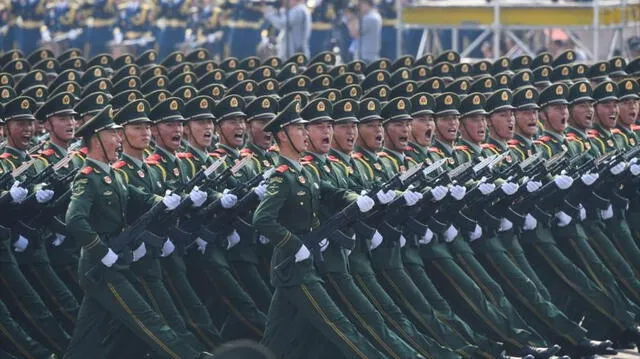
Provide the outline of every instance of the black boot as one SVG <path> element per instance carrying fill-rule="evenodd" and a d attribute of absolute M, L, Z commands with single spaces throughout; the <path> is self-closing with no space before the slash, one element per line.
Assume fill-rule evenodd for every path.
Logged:
<path fill-rule="evenodd" d="M 547 348 L 541 347 L 535 347 L 527 346 L 523 348 L 521 352 L 523 356 L 532 355 L 536 359 L 548 359 L 552 356 L 559 352 L 561 348 L 559 345 L 554 345 Z"/>
<path fill-rule="evenodd" d="M 618 352 L 612 348 L 613 343 L 609 340 L 599 341 L 584 339 L 574 348 L 574 355 L 580 357 L 585 356 L 589 356 L 597 354 L 604 355 L 614 355 Z"/>

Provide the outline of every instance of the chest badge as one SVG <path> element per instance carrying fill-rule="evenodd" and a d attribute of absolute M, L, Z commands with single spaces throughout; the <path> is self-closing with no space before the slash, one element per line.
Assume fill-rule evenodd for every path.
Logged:
<path fill-rule="evenodd" d="M 527 149 L 527 156 L 529 157 L 533 155 L 533 153 L 532 149 Z"/>
<path fill-rule="evenodd" d="M 586 150 L 590 150 L 591 146 L 592 145 L 588 142 L 585 142 L 585 148 Z"/>
<path fill-rule="evenodd" d="M 350 165 L 348 168 L 347 166 L 347 173 L 349 174 L 353 174 L 353 169 Z"/>
<path fill-rule="evenodd" d="M 452 165 L 455 164 L 455 159 L 452 157 L 448 157 L 447 159 L 448 163 Z"/>
<path fill-rule="evenodd" d="M 299 176 L 298 179 L 299 183 L 304 184 L 306 183 L 306 180 L 304 176 Z"/>
<path fill-rule="evenodd" d="M 328 173 L 331 172 L 331 171 L 328 165 L 324 165 L 323 167 L 326 173 L 327 171 Z"/>
<path fill-rule="evenodd" d="M 630 145 L 635 146 L 636 142 L 635 139 L 631 138 L 629 138 L 629 141 Z"/>
<path fill-rule="evenodd" d="M 145 176 L 145 175 L 143 170 L 138 170 L 137 173 L 140 178 L 144 178 Z"/>
<path fill-rule="evenodd" d="M 173 173 L 176 177 L 180 175 L 180 172 L 178 168 L 177 167 L 173 169 Z"/>
<path fill-rule="evenodd" d="M 380 171 L 381 169 L 382 171 L 382 167 L 380 163 L 374 163 L 374 167 L 375 169 Z"/>
<path fill-rule="evenodd" d="M 110 184 L 112 183 L 112 180 L 110 176 L 105 176 L 103 179 L 105 183 Z"/>
<path fill-rule="evenodd" d="M 429 158 L 427 158 L 424 160 L 425 164 L 430 165 L 432 164 L 432 160 Z"/>
<path fill-rule="evenodd" d="M 614 141 L 612 139 L 608 139 L 607 142 L 606 142 L 609 147 L 613 147 L 614 145 Z"/>
<path fill-rule="evenodd" d="M 404 165 L 400 165 L 399 167 L 399 171 L 402 173 L 405 173 L 406 171 L 406 167 Z"/>
<path fill-rule="evenodd" d="M 561 147 L 563 151 L 568 151 L 568 149 L 567 145 L 563 144 L 562 143 Z"/>
<path fill-rule="evenodd" d="M 262 160 L 264 161 L 262 162 L 265 167 L 270 167 L 271 165 L 269 161 L 265 159 L 266 160 Z"/>

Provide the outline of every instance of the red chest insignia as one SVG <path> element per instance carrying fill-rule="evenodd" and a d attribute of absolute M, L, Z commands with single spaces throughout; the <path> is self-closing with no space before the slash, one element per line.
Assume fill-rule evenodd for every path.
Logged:
<path fill-rule="evenodd" d="M 103 179 L 105 183 L 110 184 L 112 183 L 112 180 L 110 176 L 105 176 Z"/>
<path fill-rule="evenodd" d="M 177 178 L 180 174 L 180 172 L 178 168 L 177 167 L 173 169 L 173 173 Z"/>
<path fill-rule="evenodd" d="M 140 178 L 144 178 L 145 176 L 145 175 L 143 170 L 138 170 L 137 173 Z"/>

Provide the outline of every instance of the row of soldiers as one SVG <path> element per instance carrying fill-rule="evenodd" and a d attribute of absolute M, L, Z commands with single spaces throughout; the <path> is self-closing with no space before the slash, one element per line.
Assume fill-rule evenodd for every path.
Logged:
<path fill-rule="evenodd" d="M 152 49 L 137 57 L 100 55 L 86 61 L 74 49 L 56 58 L 46 49 L 24 57 L 18 50 L 0 56 L 0 94 L 4 137 L 0 202 L 3 208 L 0 255 L 1 345 L 5 357 L 47 358 L 126 357 L 209 358 L 222 343 L 241 338 L 259 340 L 278 357 L 413 358 L 550 358 L 558 355 L 580 357 L 612 354 L 639 344 L 640 283 L 637 194 L 637 152 L 640 87 L 636 79 L 640 60 L 613 59 L 592 65 L 574 64 L 575 53 L 463 63 L 456 52 L 363 63 L 337 64 L 333 53 L 261 61 L 253 57 L 215 62 L 208 51 L 201 49 L 185 54 L 176 51 L 160 61 Z M 46 134 L 36 134 L 36 122 Z"/>
<path fill-rule="evenodd" d="M 88 56 L 115 51 L 118 47 L 142 52 L 153 47 L 162 58 L 182 46 L 203 46 L 219 57 L 232 56 L 242 58 L 255 55 L 258 47 L 267 33 L 276 31 L 264 18 L 262 9 L 266 4 L 281 7 L 287 7 L 285 2 L 264 2 L 248 0 L 221 1 L 215 0 L 163 0 L 159 1 L 137 0 L 120 1 L 110 0 L 82 1 L 78 0 L 28 1 L 14 0 L 0 6 L 0 10 L 7 20 L 0 30 L 0 47 L 6 50 L 19 49 L 28 54 L 38 48 L 38 43 L 51 45 L 56 49 L 80 48 Z M 307 4 L 312 15 L 310 49 L 312 56 L 338 46 L 346 49 L 349 45 L 349 36 L 343 23 L 343 16 L 349 5 L 348 1 L 326 0 Z M 383 0 L 378 6 L 383 17 L 382 50 L 381 57 L 396 58 L 395 2 Z M 413 47 L 410 52 L 417 50 L 417 42 Z"/>

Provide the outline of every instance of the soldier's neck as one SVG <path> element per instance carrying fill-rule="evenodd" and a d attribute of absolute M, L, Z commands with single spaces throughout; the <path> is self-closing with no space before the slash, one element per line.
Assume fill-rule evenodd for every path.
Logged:
<path fill-rule="evenodd" d="M 60 139 L 56 136 L 54 135 L 50 135 L 50 142 L 54 144 L 62 149 L 67 150 L 71 142 L 72 141 L 64 141 Z"/>
<path fill-rule="evenodd" d="M 517 129 L 516 128 L 515 134 L 525 139 L 532 140 L 533 140 L 533 136 L 530 136 Z"/>
<path fill-rule="evenodd" d="M 490 139 L 495 142 L 502 144 L 506 144 L 507 140 L 503 139 L 499 139 L 495 137 L 491 136 L 489 136 Z"/>
<path fill-rule="evenodd" d="M 449 141 L 443 140 L 440 136 L 436 135 L 436 140 L 441 143 L 450 147 L 451 148 L 453 148 L 455 144 L 455 141 Z"/>
<path fill-rule="evenodd" d="M 131 147 L 124 143 L 123 148 L 123 152 L 129 156 L 130 157 L 139 160 L 144 160 L 144 151 L 142 150 L 135 149 Z"/>
<path fill-rule="evenodd" d="M 471 139 L 466 136 L 462 135 L 461 138 L 464 141 L 468 143 L 476 146 L 480 146 L 482 144 L 481 140 L 480 142 L 471 140 Z"/>

